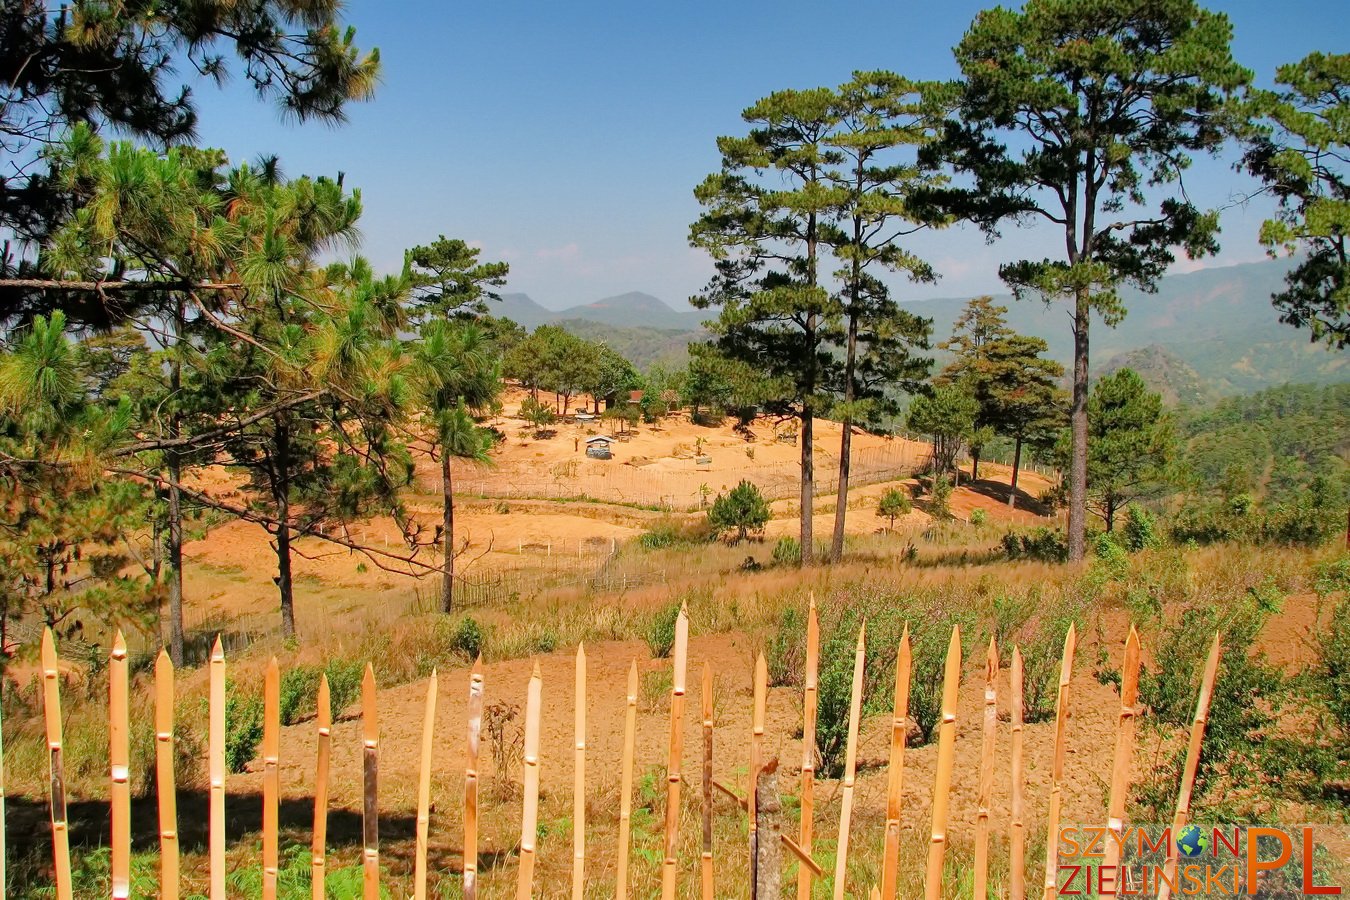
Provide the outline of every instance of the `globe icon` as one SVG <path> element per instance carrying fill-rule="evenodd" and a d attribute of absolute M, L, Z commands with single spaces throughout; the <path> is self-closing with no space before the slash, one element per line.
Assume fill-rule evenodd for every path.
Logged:
<path fill-rule="evenodd" d="M 1191 824 L 1183 827 L 1176 838 L 1176 844 L 1180 853 L 1187 858 L 1196 858 L 1209 849 L 1211 845 L 1210 837 L 1197 825 Z"/>

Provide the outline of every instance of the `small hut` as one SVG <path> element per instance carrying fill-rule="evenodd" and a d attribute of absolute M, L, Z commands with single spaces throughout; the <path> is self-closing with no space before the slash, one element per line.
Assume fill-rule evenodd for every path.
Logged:
<path fill-rule="evenodd" d="M 612 459 L 611 445 L 615 439 L 605 435 L 597 435 L 586 439 L 586 456 L 593 459 L 606 460 Z"/>

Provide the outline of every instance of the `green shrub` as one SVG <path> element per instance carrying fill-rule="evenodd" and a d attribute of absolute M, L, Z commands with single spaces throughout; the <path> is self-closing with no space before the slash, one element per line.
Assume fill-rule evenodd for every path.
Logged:
<path fill-rule="evenodd" d="M 1040 611 L 1027 638 L 1021 645 L 1023 660 L 1024 720 L 1031 723 L 1047 720 L 1054 716 L 1065 640 L 1070 625 L 1076 626 L 1079 648 L 1085 643 L 1084 627 L 1085 622 L 1083 602 L 1065 596 L 1053 603 L 1042 603 Z"/>
<path fill-rule="evenodd" d="M 674 646 L 676 625 L 680 610 L 679 603 L 672 603 L 656 613 L 650 620 L 645 630 L 644 637 L 652 656 L 656 658 L 668 658 Z"/>
<path fill-rule="evenodd" d="M 889 519 L 889 528 L 893 530 L 896 519 L 911 512 L 912 506 L 908 491 L 898 487 L 891 487 L 884 492 L 879 499 L 876 513 L 878 517 Z"/>
<path fill-rule="evenodd" d="M 1124 548 L 1132 553 L 1159 547 L 1162 543 L 1161 537 L 1158 533 L 1155 517 L 1145 509 L 1135 504 L 1130 504 L 1127 508 L 1121 536 Z"/>
<path fill-rule="evenodd" d="M 801 548 L 798 540 L 790 536 L 783 536 L 775 543 L 772 553 L 773 563 L 781 565 L 799 565 L 801 560 Z"/>
<path fill-rule="evenodd" d="M 321 674 L 321 670 L 314 666 L 297 665 L 285 671 L 281 676 L 279 688 L 279 710 L 281 723 L 288 726 L 296 723 L 307 713 L 313 710 Z"/>
<path fill-rule="evenodd" d="M 816 744 L 818 756 L 818 773 L 824 778 L 836 778 L 842 775 L 847 736 L 856 645 L 861 618 L 855 607 L 849 607 L 832 626 L 822 630 L 817 682 L 817 713 Z"/>
<path fill-rule="evenodd" d="M 472 662 L 480 656 L 485 642 L 483 629 L 475 619 L 469 616 L 464 616 L 454 625 L 447 639 L 447 649 L 468 662 Z"/>
<path fill-rule="evenodd" d="M 1335 592 L 1343 595 L 1334 608 L 1330 619 L 1318 638 L 1318 658 L 1317 669 L 1320 687 L 1328 710 L 1345 736 L 1350 737 L 1350 554 L 1345 554 L 1335 560 L 1318 566 L 1314 588 L 1322 598 Z"/>
<path fill-rule="evenodd" d="M 801 686 L 804 672 L 807 617 L 794 605 L 788 605 L 781 610 L 774 630 L 766 643 L 766 660 L 770 686 Z"/>
<path fill-rule="evenodd" d="M 714 535 L 720 536 L 729 531 L 737 532 L 733 544 L 744 540 L 752 533 L 761 533 L 770 516 L 769 506 L 758 487 L 746 480 L 742 480 L 730 492 L 718 495 L 708 513 L 708 523 Z"/>
<path fill-rule="evenodd" d="M 988 517 L 986 511 L 980 507 L 971 511 L 969 520 L 969 524 L 975 527 L 983 526 L 987 521 Z"/>
<path fill-rule="evenodd" d="M 1009 559 L 1025 559 L 1052 562 L 1064 562 L 1067 558 L 1068 552 L 1067 543 L 1063 534 L 1056 530 L 1042 526 L 1026 532 L 1009 532 L 1004 535 L 1001 542 L 1004 550 Z"/>
<path fill-rule="evenodd" d="M 225 721 L 225 763 L 229 772 L 236 773 L 244 772 L 248 763 L 253 759 L 263 734 L 263 702 L 260 696 L 243 696 L 232 681 L 227 681 L 226 688 Z"/>
<path fill-rule="evenodd" d="M 953 517 L 950 509 L 950 500 L 953 489 L 951 483 L 944 474 L 934 478 L 928 503 L 928 510 L 931 517 L 936 520 L 947 520 Z"/>
<path fill-rule="evenodd" d="M 710 534 L 706 520 L 698 519 L 691 521 L 665 517 L 638 538 L 639 546 L 647 550 L 658 550 L 672 547 L 691 546 L 707 542 Z"/>
<path fill-rule="evenodd" d="M 324 671 L 329 681 L 331 710 L 334 716 L 338 716 L 358 698 L 366 665 L 363 661 L 354 659 L 349 660 L 329 659 Z"/>

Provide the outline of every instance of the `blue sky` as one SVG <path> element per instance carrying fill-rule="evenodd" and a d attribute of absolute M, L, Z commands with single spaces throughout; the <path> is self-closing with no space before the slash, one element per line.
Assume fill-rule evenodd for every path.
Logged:
<path fill-rule="evenodd" d="M 556 309 L 631 290 L 648 291 L 677 306 L 706 282 L 712 267 L 705 254 L 687 247 L 687 229 L 700 212 L 691 189 L 719 164 L 715 137 L 744 131 L 739 111 L 771 90 L 840 84 L 856 69 L 885 68 L 917 79 L 953 77 L 951 50 L 984 2 L 797 3 L 704 3 L 373 2 L 357 0 L 345 12 L 362 47 L 379 46 L 385 73 L 374 101 L 352 107 L 348 124 L 336 128 L 283 122 L 236 79 L 223 90 L 199 86 L 202 143 L 225 148 L 236 161 L 277 152 L 288 175 L 346 173 L 347 184 L 363 190 L 362 251 L 382 270 L 398 266 L 404 249 L 443 234 L 480 243 L 485 259 L 506 259 L 513 270 L 506 290 L 523 292 Z M 1268 85 L 1277 64 L 1297 60 L 1312 50 L 1345 51 L 1350 44 L 1350 24 L 1325 1 L 1249 2 L 1211 3 L 1234 21 L 1236 57 Z M 950 229 L 912 243 L 944 276 L 934 285 L 896 284 L 902 299 L 999 292 L 997 265 L 1012 258 L 1054 255 L 1063 244 L 1041 229 L 1010 232 L 992 247 L 974 230 Z M 1223 213 L 1222 255 L 1205 266 L 1261 259 L 1254 235 L 1268 209 L 1255 204 Z M 1187 182 L 1193 198 L 1208 206 L 1222 206 L 1252 186 L 1223 159 L 1198 161 Z"/>

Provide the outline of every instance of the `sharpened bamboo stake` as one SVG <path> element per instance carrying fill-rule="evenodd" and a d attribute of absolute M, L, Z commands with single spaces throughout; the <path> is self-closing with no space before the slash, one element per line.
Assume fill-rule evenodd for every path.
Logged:
<path fill-rule="evenodd" d="M 714 900 L 713 835 L 712 810 L 713 794 L 713 745 L 714 729 L 713 684 L 711 671 L 706 661 L 703 665 L 701 693 L 703 740 L 702 795 L 702 828 L 701 883 L 703 900 Z"/>
<path fill-rule="evenodd" d="M 1010 677 L 1011 792 L 1009 848 L 1010 857 L 1009 900 L 1025 900 L 1025 853 L 1026 829 L 1024 799 L 1023 740 L 1024 697 L 1023 686 L 1023 661 L 1019 647 L 1014 646 L 1011 662 Z"/>
<path fill-rule="evenodd" d="M 626 900 L 628 892 L 628 872 L 631 823 L 632 789 L 635 750 L 637 710 L 639 683 L 637 660 L 633 658 L 628 675 L 624 738 L 621 767 L 621 786 L 618 845 L 616 864 L 616 900 Z"/>
<path fill-rule="evenodd" d="M 1047 816 L 1047 847 L 1042 896 L 1044 900 L 1053 900 L 1057 891 L 1057 851 L 1064 783 L 1064 766 L 1067 747 L 1067 728 L 1070 715 L 1070 686 L 1076 643 L 1076 627 L 1072 622 L 1066 634 L 1057 693 L 1055 738 L 1051 772 L 1051 791 Z"/>
<path fill-rule="evenodd" d="M 126 642 L 119 628 L 115 633 L 109 668 L 109 740 L 111 829 L 110 880 L 113 900 L 124 900 L 130 896 L 130 798 L 129 765 L 129 682 Z"/>
<path fill-rule="evenodd" d="M 912 673 L 912 650 L 908 624 L 906 623 L 900 640 L 897 657 L 890 754 L 888 764 L 887 808 L 883 852 L 883 871 L 880 895 L 885 900 L 895 900 L 898 880 L 898 865 L 904 762 L 908 731 L 910 685 Z"/>
<path fill-rule="evenodd" d="M 584 643 L 579 643 L 575 663 L 575 689 L 574 722 L 575 745 L 574 760 L 573 837 L 572 900 L 583 900 L 585 879 L 585 823 L 586 817 L 585 798 L 586 756 L 586 684 L 587 676 Z"/>
<path fill-rule="evenodd" d="M 330 763 L 332 718 L 331 713 L 331 692 L 326 673 L 321 675 L 316 703 L 317 749 L 313 822 L 311 850 L 312 900 L 326 900 L 326 838 L 328 807 L 328 784 Z"/>
<path fill-rule="evenodd" d="M 463 891 L 465 900 L 476 900 L 478 849 L 478 768 L 483 704 L 484 678 L 481 654 L 476 660 L 470 672 L 469 695 L 467 710 L 468 727 L 466 758 L 463 870 Z"/>
<path fill-rule="evenodd" d="M 757 862 L 758 858 L 758 837 L 756 805 L 756 795 L 759 778 L 763 767 L 763 753 L 767 700 L 767 665 L 762 652 L 757 655 L 753 678 L 752 728 L 750 754 L 748 791 L 743 803 L 747 812 L 750 853 L 750 882 L 752 886 L 752 900 L 758 900 L 753 896 L 754 886 L 758 884 Z"/>
<path fill-rule="evenodd" d="M 665 825 L 665 853 L 662 868 L 662 900 L 674 900 L 677 886 L 677 847 L 682 779 L 683 735 L 683 718 L 686 688 L 688 641 L 688 619 L 686 607 L 682 604 L 676 623 L 672 665 L 672 683 Z"/>
<path fill-rule="evenodd" d="M 59 667 L 51 628 L 45 628 L 43 634 L 40 653 L 43 683 L 45 733 L 49 757 L 50 789 L 50 810 L 54 863 L 54 876 L 57 900 L 72 900 L 72 884 L 63 751 L 62 720 L 60 698 Z"/>
<path fill-rule="evenodd" d="M 424 714 L 419 777 L 414 880 L 414 900 L 427 900 L 427 863 L 432 761 L 438 687 L 437 670 L 433 667 L 428 683 Z"/>
<path fill-rule="evenodd" d="M 931 837 L 925 883 L 925 900 L 937 900 L 941 897 L 943 868 L 948 839 L 947 833 L 949 799 L 954 758 L 956 730 L 956 711 L 961 671 L 961 647 L 959 626 L 954 626 L 949 642 L 945 665 L 942 698 L 942 716 L 939 728 L 939 742 L 932 810 Z"/>
<path fill-rule="evenodd" d="M 999 667 L 996 642 L 991 635 L 986 658 L 980 777 L 976 826 L 976 838 L 973 883 L 973 896 L 982 900 L 987 897 L 989 822 L 991 811 L 994 771 L 995 732 L 997 719 L 997 696 L 996 683 Z"/>
<path fill-rule="evenodd" d="M 1118 716 L 1117 736 L 1113 760 L 1112 777 L 1108 803 L 1108 826 L 1117 838 L 1106 841 L 1101 872 L 1111 873 L 1112 885 L 1108 891 L 1104 886 L 1100 895 L 1113 897 L 1119 894 L 1121 886 L 1118 873 L 1121 842 L 1124 832 L 1124 819 L 1137 726 L 1136 709 L 1141 659 L 1140 639 L 1135 628 L 1132 624 L 1125 643 L 1121 675 L 1120 708 Z"/>
<path fill-rule="evenodd" d="M 225 740 L 226 671 L 223 647 L 218 634 L 212 650 L 209 663 L 209 766 L 210 816 L 209 841 L 210 865 L 210 900 L 226 900 L 226 864 L 225 801 L 226 797 Z"/>
<path fill-rule="evenodd" d="M 2 722 L 0 722 L 0 896 L 7 896 L 7 884 L 6 855 L 7 851 L 5 831 L 6 831 L 5 806 L 3 746 L 3 731 Z"/>
<path fill-rule="evenodd" d="M 160 900 L 177 900 L 179 891 L 179 839 L 177 827 L 174 731 L 174 667 L 166 650 L 162 649 L 156 660 L 155 671 L 156 786 L 160 845 Z"/>
<path fill-rule="evenodd" d="M 834 900 L 844 900 L 852 811 L 856 777 L 856 754 L 861 715 L 862 685 L 865 669 L 865 642 L 866 620 L 860 627 L 856 646 L 850 702 L 840 820 L 834 874 L 833 894 Z"/>
<path fill-rule="evenodd" d="M 262 892 L 263 900 L 275 900 L 277 893 L 277 883 L 279 864 L 278 810 L 280 781 L 279 776 L 279 740 L 280 722 L 279 699 L 279 672 L 277 658 L 273 656 L 266 667 L 264 680 L 263 787 L 263 873 Z"/>
<path fill-rule="evenodd" d="M 377 688 L 372 665 L 367 663 L 362 682 L 363 798 L 363 900 L 379 900 L 378 775 L 378 753 L 379 737 Z"/>
<path fill-rule="evenodd" d="M 540 768 L 539 749 L 541 722 L 542 681 L 539 664 L 536 660 L 528 683 L 523 755 L 523 785 L 524 791 L 517 894 L 517 900 L 530 900 L 532 895 L 537 833 Z"/>
<path fill-rule="evenodd" d="M 1187 824 L 1192 793 L 1220 659 L 1220 634 L 1216 632 L 1209 653 L 1203 673 L 1189 740 L 1178 797 L 1177 805 L 1170 834 L 1172 838 L 1168 843 L 1165 874 L 1158 892 L 1158 900 L 1168 900 L 1171 894 L 1170 882 L 1175 881 L 1178 862 L 1176 840 L 1182 828 Z"/>
<path fill-rule="evenodd" d="M 803 689 L 803 719 L 799 846 L 809 859 L 814 838 L 814 784 L 818 706 L 819 626 L 816 604 L 813 591 L 809 597 Z M 819 875 L 808 866 L 800 865 L 798 871 L 797 887 L 799 900 L 811 900 L 813 878 Z"/>

